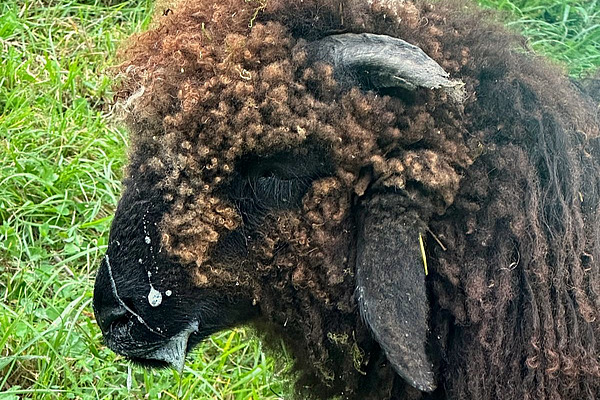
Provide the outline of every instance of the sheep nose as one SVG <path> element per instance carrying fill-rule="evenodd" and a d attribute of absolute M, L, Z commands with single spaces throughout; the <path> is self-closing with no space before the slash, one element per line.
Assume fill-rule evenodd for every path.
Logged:
<path fill-rule="evenodd" d="M 127 310 L 121 303 L 115 295 L 110 282 L 106 265 L 102 264 L 97 274 L 94 288 L 93 307 L 97 322 L 103 333 L 108 332 L 111 325 L 120 319 L 124 319 L 128 314 Z"/>

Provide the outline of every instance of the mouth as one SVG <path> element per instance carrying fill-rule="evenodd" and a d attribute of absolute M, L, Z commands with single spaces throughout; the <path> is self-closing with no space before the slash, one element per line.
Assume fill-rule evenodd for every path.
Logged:
<path fill-rule="evenodd" d="M 120 346 L 112 346 L 108 343 L 109 347 L 118 353 L 123 355 L 135 364 L 150 368 L 166 368 L 171 367 L 179 372 L 183 370 L 187 353 L 200 341 L 195 338 L 199 329 L 199 322 L 193 322 L 185 329 L 176 335 L 171 337 L 158 346 L 154 345 L 152 348 L 143 350 L 139 348 L 133 351 L 124 349 Z"/>
<path fill-rule="evenodd" d="M 196 322 L 186 329 L 168 340 L 164 345 L 150 352 L 146 356 L 147 359 L 154 360 L 169 365 L 181 373 L 184 367 L 186 357 L 188 350 L 188 343 L 191 333 L 198 331 L 198 323 Z"/>

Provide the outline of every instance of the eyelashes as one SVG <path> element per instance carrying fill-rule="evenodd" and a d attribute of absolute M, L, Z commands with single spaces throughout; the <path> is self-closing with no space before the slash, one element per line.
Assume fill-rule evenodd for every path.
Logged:
<path fill-rule="evenodd" d="M 314 180 L 312 177 L 303 177 L 299 176 L 290 178 L 277 176 L 275 172 L 270 171 L 266 172 L 256 175 L 243 176 L 239 175 L 234 178 L 229 187 L 229 197 L 235 205 L 240 213 L 244 222 L 247 227 L 256 226 L 270 211 L 287 210 L 300 207 L 303 198 Z"/>
<path fill-rule="evenodd" d="M 260 219 L 266 215 L 269 211 L 284 210 L 300 207 L 302 198 L 308 190 L 313 179 L 306 178 L 284 179 L 271 175 L 272 176 L 247 177 L 241 188 L 236 192 L 242 196 L 234 196 L 233 200 L 241 211 L 243 218 L 249 222 Z"/>
<path fill-rule="evenodd" d="M 265 207 L 271 209 L 286 209 L 299 206 L 302 198 L 308 189 L 312 180 L 308 178 L 299 177 L 292 179 L 281 179 L 273 174 L 269 176 L 262 176 L 258 178 L 253 182 L 249 182 L 253 190 L 256 200 L 264 204 Z"/>
<path fill-rule="evenodd" d="M 298 209 L 302 205 L 302 200 L 314 181 L 332 174 L 333 169 L 328 162 L 328 158 L 320 151 L 309 148 L 305 153 L 302 149 L 291 152 L 282 152 L 266 157 L 255 155 L 246 155 L 236 162 L 235 168 L 230 180 L 221 187 L 221 194 L 232 202 L 238 210 L 247 229 L 259 225 L 262 219 L 271 211 Z"/>

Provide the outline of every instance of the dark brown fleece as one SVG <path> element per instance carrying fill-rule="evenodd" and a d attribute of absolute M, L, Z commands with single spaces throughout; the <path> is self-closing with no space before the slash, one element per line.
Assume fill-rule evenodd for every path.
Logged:
<path fill-rule="evenodd" d="M 293 1 L 188 0 L 160 18 L 155 29 L 136 36 L 124 52 L 123 79 L 119 94 L 128 111 L 127 122 L 133 136 L 128 175 L 151 169 L 164 178 L 155 183 L 171 206 L 161 225 L 163 247 L 194 270 L 198 285 L 221 287 L 226 292 L 251 296 L 260 306 L 264 316 L 291 345 L 303 371 L 298 387 L 310 385 L 320 397 L 368 398 L 360 390 L 382 395 L 421 395 L 395 382 L 389 367 L 379 368 L 379 352 L 359 318 L 354 297 L 354 204 L 368 187 L 403 191 L 424 213 L 434 215 L 428 242 L 434 348 L 440 347 L 439 388 L 433 397 L 464 399 L 593 399 L 600 395 L 599 342 L 600 285 L 598 216 L 600 181 L 597 140 L 598 127 L 592 103 L 579 95 L 560 70 L 517 48 L 518 41 L 469 4 L 458 2 L 400 2 L 388 7 L 377 2 L 316 0 Z M 419 46 L 454 78 L 464 81 L 467 98 L 461 105 L 434 91 L 374 93 L 338 86 L 328 65 L 308 65 L 302 44 L 333 33 L 364 32 L 392 35 Z M 210 256 L 218 241 L 243 223 L 234 206 L 219 194 L 242 157 L 286 151 L 297 154 L 319 148 L 334 166 L 332 175 L 316 180 L 302 201 L 301 209 L 276 212 L 266 217 L 244 263 L 225 263 Z"/>

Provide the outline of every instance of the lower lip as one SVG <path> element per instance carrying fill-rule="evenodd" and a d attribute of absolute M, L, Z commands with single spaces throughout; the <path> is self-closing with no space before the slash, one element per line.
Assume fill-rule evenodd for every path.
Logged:
<path fill-rule="evenodd" d="M 141 366 L 145 368 L 154 369 L 165 369 L 170 367 L 170 365 L 164 361 L 134 357 L 127 357 L 128 360 L 137 365 Z"/>

